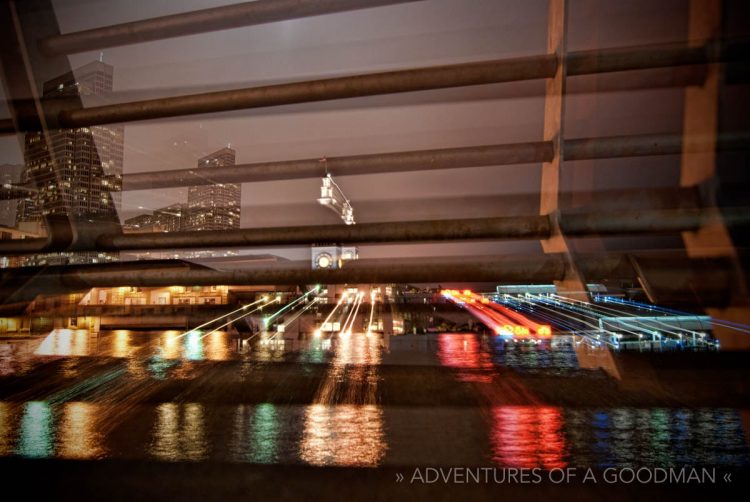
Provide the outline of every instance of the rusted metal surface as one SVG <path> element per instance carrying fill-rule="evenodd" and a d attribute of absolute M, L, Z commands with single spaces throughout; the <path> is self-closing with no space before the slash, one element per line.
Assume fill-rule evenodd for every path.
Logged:
<path fill-rule="evenodd" d="M 278 246 L 324 242 L 351 243 L 373 243 L 486 239 L 528 239 L 546 235 L 549 231 L 548 218 L 540 216 L 450 220 L 374 223 L 347 225 L 333 225 L 192 232 L 127 234 L 100 239 L 98 244 L 105 249 L 156 249 L 198 247 L 264 246 Z"/>
<path fill-rule="evenodd" d="M 549 162 L 553 156 L 553 147 L 550 141 L 489 145 L 469 147 L 397 152 L 327 158 L 325 167 L 318 159 L 309 159 L 243 164 L 222 167 L 196 168 L 126 174 L 123 178 L 123 190 L 134 190 L 203 185 L 219 183 L 236 183 L 323 177 L 327 172 L 336 177 L 355 175 L 510 165 Z M 652 134 L 646 135 L 572 139 L 564 141 L 563 160 L 579 160 L 639 156 L 680 154 L 683 147 L 683 139 L 681 134 Z M 719 137 L 717 148 L 722 151 L 750 149 L 750 134 L 738 133 Z M 688 148 L 697 151 L 710 146 L 701 137 L 689 139 Z"/>
<path fill-rule="evenodd" d="M 217 183 L 234 183 L 323 177 L 328 173 L 335 177 L 342 176 L 458 168 L 465 167 L 535 163 L 545 161 L 552 156 L 552 145 L 547 141 L 522 143 L 400 152 L 327 158 L 325 165 L 318 158 L 297 160 L 246 164 L 205 168 L 198 168 L 128 174 L 123 177 L 123 190 L 131 190 L 201 185 Z"/>
<path fill-rule="evenodd" d="M 200 10 L 125 23 L 48 37 L 40 41 L 39 46 L 46 54 L 68 54 L 124 45 L 221 30 L 314 16 L 417 1 L 419 0 L 258 0 L 238 4 Z"/>
<path fill-rule="evenodd" d="M 130 267 L 127 273 L 104 266 L 82 266 L 62 267 L 50 272 L 68 288 L 110 287 L 123 285 L 136 286 L 200 285 L 319 284 L 395 283 L 468 282 L 549 282 L 562 278 L 565 270 L 565 260 L 563 255 L 550 254 L 535 256 L 472 256 L 433 258 L 361 260 L 347 262 L 343 268 L 330 270 L 320 269 L 312 270 L 308 261 L 278 263 L 274 265 L 238 270 L 219 270 L 192 268 L 177 269 L 154 266 L 137 270 L 137 266 Z M 720 273 L 727 265 L 720 259 L 691 260 L 682 254 L 659 255 L 659 281 L 668 284 L 670 280 L 683 282 L 694 275 L 702 277 L 706 274 L 716 273 L 718 277 L 726 278 Z M 587 278 L 597 281 L 606 280 L 635 279 L 636 275 L 627 255 L 583 255 L 578 258 L 578 265 Z"/>
<path fill-rule="evenodd" d="M 505 82 L 542 78 L 554 72 L 556 65 L 554 58 L 545 55 L 503 60 L 487 61 L 401 70 L 274 85 L 197 94 L 70 110 L 60 112 L 60 123 L 67 127 L 75 127 L 209 113 L 348 98 Z"/>
<path fill-rule="evenodd" d="M 20 254 L 50 251 L 117 251 L 171 249 L 307 245 L 318 242 L 333 242 L 343 244 L 363 244 L 401 242 L 544 239 L 550 236 L 552 220 L 546 215 L 487 218 L 370 223 L 349 226 L 336 225 L 253 228 L 215 231 L 165 232 L 121 234 L 110 228 L 109 232 L 98 223 L 81 234 L 56 243 L 43 239 L 31 239 L 0 242 L 0 254 Z M 725 209 L 720 217 L 716 211 L 696 208 L 649 210 L 626 210 L 614 212 L 580 213 L 565 213 L 552 215 L 557 221 L 564 235 L 577 237 L 602 235 L 663 234 L 695 230 L 719 217 L 725 225 L 750 225 L 750 212 L 744 208 Z"/>
<path fill-rule="evenodd" d="M 400 70 L 324 79 L 145 100 L 86 108 L 63 106 L 57 115 L 61 127 L 77 127 L 236 110 L 406 92 L 546 78 L 554 76 L 558 65 L 554 54 Z M 729 46 L 726 50 L 716 51 L 711 44 L 699 47 L 675 46 L 657 46 L 610 49 L 570 53 L 565 57 L 568 64 L 568 75 L 583 75 L 596 73 L 703 64 L 747 56 Z M 34 125 L 21 122 L 16 124 L 23 130 Z M 0 133 L 13 131 L 0 129 Z"/>

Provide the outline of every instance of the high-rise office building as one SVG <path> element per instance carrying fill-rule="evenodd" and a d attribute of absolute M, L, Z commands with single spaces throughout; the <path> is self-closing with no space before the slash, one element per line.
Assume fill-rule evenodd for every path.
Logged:
<path fill-rule="evenodd" d="M 0 185 L 5 190 L 11 191 L 11 187 L 19 183 L 24 166 L 13 164 L 4 164 L 0 166 Z M 16 224 L 17 200 L 0 198 L 0 225 L 7 226 L 12 226 Z"/>
<path fill-rule="evenodd" d="M 86 220 L 113 223 L 117 223 L 121 202 L 124 138 L 124 128 L 119 124 L 54 130 L 49 131 L 51 145 L 47 145 L 41 132 L 26 133 L 24 150 L 25 164 L 21 182 L 36 187 L 37 191 L 30 195 L 19 203 L 16 218 L 17 225 L 26 222 L 43 222 L 48 215 L 66 215 L 73 220 Z M 106 96 L 113 89 L 113 67 L 100 61 L 96 61 L 46 82 L 43 87 L 43 97 L 48 98 L 75 96 Z M 114 254 L 68 253 L 57 255 L 56 259 L 49 255 L 40 255 L 36 261 L 49 263 L 53 261 L 84 262 L 108 261 L 117 258 Z"/>
<path fill-rule="evenodd" d="M 149 214 L 142 214 L 125 220 L 123 224 L 123 232 L 128 233 L 153 232 L 175 232 L 181 230 L 186 209 L 185 204 L 178 203 L 155 210 Z"/>
<path fill-rule="evenodd" d="M 218 230 L 240 228 L 241 194 L 241 188 L 240 184 L 220 183 L 209 185 L 191 186 L 188 191 L 187 216 L 182 225 L 182 230 Z M 205 168 L 235 165 L 236 152 L 232 148 L 226 147 L 200 159 L 197 167 Z"/>

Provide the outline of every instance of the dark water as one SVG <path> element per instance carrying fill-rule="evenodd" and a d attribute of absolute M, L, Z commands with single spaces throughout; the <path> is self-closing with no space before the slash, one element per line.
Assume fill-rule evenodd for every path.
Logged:
<path fill-rule="evenodd" d="M 0 390 L 5 389 L 0 405 L 0 456 L 78 459 L 120 458 L 171 461 L 357 466 L 404 465 L 496 465 L 506 467 L 623 467 L 705 465 L 731 467 L 750 467 L 747 432 L 748 413 L 734 409 L 630 408 L 564 408 L 531 403 L 521 406 L 428 406 L 382 405 L 380 397 L 383 365 L 399 366 L 418 365 L 443 368 L 464 386 L 488 384 L 494 371 L 511 371 L 561 375 L 580 375 L 574 351 L 564 344 L 504 346 L 495 339 L 466 334 L 389 338 L 356 334 L 335 339 L 287 340 L 272 335 L 245 345 L 223 333 L 184 335 L 176 331 L 149 333 L 117 331 L 93 335 L 86 332 L 61 330 L 39 339 L 0 343 Z M 143 398 L 153 386 L 174 384 L 201 385 L 196 395 L 221 394 L 221 385 L 211 386 L 212 374 L 231 362 L 245 362 L 235 379 L 253 378 L 260 365 L 291 365 L 292 377 L 320 370 L 313 402 L 305 404 L 222 402 L 188 398 L 159 402 Z M 276 380 L 281 389 L 288 384 Z"/>

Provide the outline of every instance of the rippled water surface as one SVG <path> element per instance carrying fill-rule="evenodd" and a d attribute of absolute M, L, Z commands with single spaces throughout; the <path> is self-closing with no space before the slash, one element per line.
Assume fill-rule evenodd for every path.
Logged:
<path fill-rule="evenodd" d="M 384 340 L 378 335 L 353 334 L 332 339 L 288 340 L 271 336 L 248 345 L 223 333 L 140 332 L 116 331 L 94 335 L 84 331 L 58 330 L 38 339 L 0 342 L 0 391 L 0 456 L 77 459 L 127 458 L 173 461 L 356 466 L 403 465 L 486 465 L 555 468 L 569 466 L 669 466 L 700 465 L 748 467 L 750 462 L 745 424 L 750 421 L 749 413 L 737 409 L 635 408 L 578 408 L 550 406 L 532 401 L 527 405 L 480 406 L 383 404 L 383 372 L 403 369 L 406 380 L 419 367 L 435 368 L 468 390 L 492 388 L 508 374 L 580 375 L 574 351 L 567 345 L 510 345 L 472 334 L 452 334 Z M 244 394 L 245 385 L 278 389 L 272 402 L 254 402 Z M 285 401 L 285 389 L 300 385 L 310 398 L 306 403 Z M 406 358 L 413 366 L 400 364 Z"/>

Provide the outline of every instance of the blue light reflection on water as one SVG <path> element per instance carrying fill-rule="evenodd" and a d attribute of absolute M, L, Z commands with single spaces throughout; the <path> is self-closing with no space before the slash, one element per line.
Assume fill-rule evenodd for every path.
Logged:
<path fill-rule="evenodd" d="M 732 409 L 614 408 L 604 409 L 559 408 L 547 406 L 497 407 L 489 414 L 485 439 L 475 446 L 476 424 L 467 418 L 475 410 L 464 409 L 467 419 L 452 421 L 450 435 L 446 437 L 442 425 L 422 418 L 418 426 L 414 424 L 415 415 L 405 408 L 370 405 L 282 405 L 266 403 L 254 405 L 208 405 L 197 403 L 165 403 L 141 406 L 119 413 L 110 405 L 76 402 L 53 405 L 41 400 L 22 403 L 0 402 L 0 456 L 15 455 L 32 458 L 150 458 L 165 461 L 222 461 L 267 464 L 364 465 L 375 466 L 419 458 L 420 444 L 427 440 L 445 444 L 423 445 L 438 453 L 431 459 L 437 464 L 450 465 L 458 445 L 466 448 L 460 454 L 478 464 L 493 462 L 502 466 L 651 467 L 687 466 L 750 467 L 750 454 L 740 411 Z M 104 416 L 126 417 L 116 427 L 110 426 Z M 144 430 L 140 436 L 131 431 Z"/>

